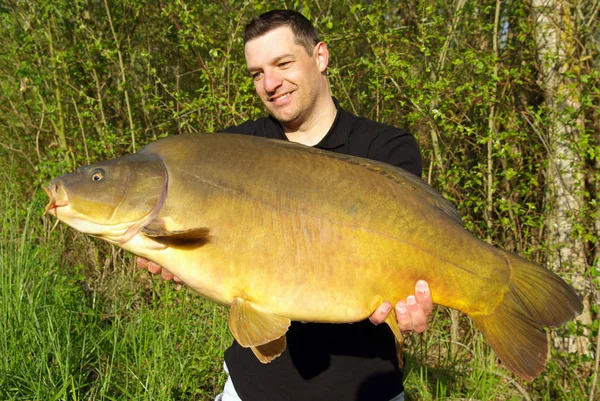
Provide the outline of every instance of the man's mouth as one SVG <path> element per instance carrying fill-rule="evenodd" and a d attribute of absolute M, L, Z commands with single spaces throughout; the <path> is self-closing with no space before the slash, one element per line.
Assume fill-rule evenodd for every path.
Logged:
<path fill-rule="evenodd" d="M 280 105 L 286 103 L 290 97 L 292 93 L 293 92 L 288 92 L 284 94 L 281 94 L 269 97 L 268 100 L 272 103 L 276 105 Z"/>

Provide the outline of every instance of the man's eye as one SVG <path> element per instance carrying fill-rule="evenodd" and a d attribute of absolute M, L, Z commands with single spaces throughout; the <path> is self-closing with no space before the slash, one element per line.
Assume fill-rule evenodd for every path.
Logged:
<path fill-rule="evenodd" d="M 259 72 L 251 74 L 253 80 L 257 80 L 261 78 L 262 76 L 262 72 Z"/>
<path fill-rule="evenodd" d="M 284 68 L 289 66 L 290 64 L 291 66 L 291 61 L 285 61 L 287 62 L 283 62 L 279 63 L 279 67 Z"/>

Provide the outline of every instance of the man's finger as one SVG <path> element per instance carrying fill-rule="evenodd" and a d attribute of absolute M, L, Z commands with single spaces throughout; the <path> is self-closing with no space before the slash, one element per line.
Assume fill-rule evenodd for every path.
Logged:
<path fill-rule="evenodd" d="M 138 268 L 147 269 L 147 265 L 149 261 L 149 260 L 142 257 L 136 257 L 136 264 Z"/>
<path fill-rule="evenodd" d="M 430 290 L 427 282 L 423 280 L 419 280 L 416 284 L 415 289 L 415 295 L 416 301 L 420 306 L 427 317 L 433 310 L 434 305 L 431 296 Z"/>
<path fill-rule="evenodd" d="M 395 309 L 397 319 L 399 328 L 403 332 L 408 332 L 413 330 L 413 326 L 411 318 L 408 312 L 407 301 L 401 300 L 396 304 Z"/>
<path fill-rule="evenodd" d="M 169 271 L 165 268 L 162 268 L 161 272 L 161 276 L 164 280 L 168 281 L 173 279 L 174 277 L 174 275 Z"/>
<path fill-rule="evenodd" d="M 383 323 L 390 312 L 392 308 L 392 307 L 391 303 L 387 302 L 385 302 L 379 306 L 376 310 L 369 318 L 372 323 L 376 325 Z"/>
<path fill-rule="evenodd" d="M 163 267 L 151 261 L 150 260 L 147 264 L 147 267 L 149 271 L 153 274 L 157 274 L 161 273 Z"/>
<path fill-rule="evenodd" d="M 415 296 L 409 296 L 407 299 L 407 308 L 409 317 L 412 324 L 412 329 L 414 332 L 421 333 L 426 330 L 427 326 L 427 317 L 425 313 L 420 304 L 417 303 Z"/>

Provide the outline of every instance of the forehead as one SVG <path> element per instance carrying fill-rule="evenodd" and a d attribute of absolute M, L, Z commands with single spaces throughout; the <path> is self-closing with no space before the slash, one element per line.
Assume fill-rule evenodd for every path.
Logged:
<path fill-rule="evenodd" d="M 290 55 L 298 56 L 303 54 L 307 57 L 306 50 L 295 42 L 292 30 L 288 27 L 281 27 L 270 31 L 263 35 L 247 42 L 245 46 L 245 57 L 249 69 L 265 63 L 269 63 L 285 55 Z"/>

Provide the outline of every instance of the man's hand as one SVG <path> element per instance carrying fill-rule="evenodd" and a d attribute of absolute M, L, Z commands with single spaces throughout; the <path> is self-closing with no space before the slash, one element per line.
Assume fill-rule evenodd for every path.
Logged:
<path fill-rule="evenodd" d="M 172 280 L 177 283 L 183 283 L 178 277 L 174 275 L 165 268 L 147 259 L 140 257 L 136 257 L 136 263 L 138 268 L 147 269 L 150 273 L 155 274 L 161 274 L 161 277 L 165 280 Z"/>
<path fill-rule="evenodd" d="M 415 289 L 415 295 L 409 296 L 406 300 L 402 300 L 397 303 L 395 307 L 395 311 L 399 327 L 402 332 L 415 331 L 413 332 L 421 333 L 427 329 L 428 324 L 427 317 L 433 310 L 433 303 L 427 282 L 423 280 L 419 280 L 416 284 Z M 377 325 L 383 323 L 392 309 L 392 305 L 388 302 L 384 302 L 369 318 L 372 323 Z"/>

